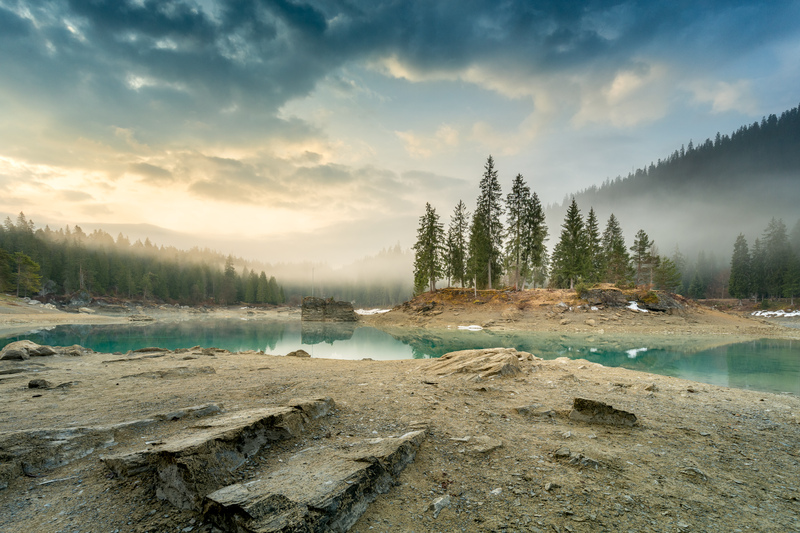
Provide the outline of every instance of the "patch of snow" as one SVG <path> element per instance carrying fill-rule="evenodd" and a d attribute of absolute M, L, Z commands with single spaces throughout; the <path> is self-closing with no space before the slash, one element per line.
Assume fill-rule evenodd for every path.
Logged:
<path fill-rule="evenodd" d="M 480 331 L 484 328 L 478 325 L 470 325 L 468 326 L 458 326 L 459 331 L 460 330 L 475 331 Z"/>
<path fill-rule="evenodd" d="M 776 311 L 756 311 L 752 313 L 752 316 L 769 317 L 800 317 L 800 311 L 791 311 L 787 312 L 784 310 L 780 310 Z"/>
<path fill-rule="evenodd" d="M 599 308 L 595 306 L 591 306 L 590 310 L 593 311 L 598 311 L 599 309 Z"/>
<path fill-rule="evenodd" d="M 645 352 L 648 350 L 645 346 L 644 348 L 642 348 L 627 350 L 626 353 L 628 354 L 628 358 L 635 359 L 638 355 L 640 353 Z"/>
<path fill-rule="evenodd" d="M 588 350 L 592 353 L 594 353 L 598 352 L 597 348 L 591 348 Z"/>
<path fill-rule="evenodd" d="M 357 309 L 354 313 L 361 315 L 372 315 L 386 313 L 392 310 L 388 309 Z"/>
<path fill-rule="evenodd" d="M 631 310 L 645 313 L 649 312 L 648 310 L 640 308 L 637 303 L 636 301 L 630 301 L 628 306 L 626 307 Z"/>

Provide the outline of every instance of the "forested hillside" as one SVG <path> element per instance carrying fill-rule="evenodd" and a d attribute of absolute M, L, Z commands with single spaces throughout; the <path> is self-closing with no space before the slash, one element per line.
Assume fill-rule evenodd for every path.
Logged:
<path fill-rule="evenodd" d="M 594 207 L 601 219 L 614 213 L 625 228 L 646 227 L 663 249 L 672 249 L 676 244 L 692 257 L 700 251 L 727 256 L 739 232 L 755 237 L 774 218 L 795 221 L 800 210 L 800 106 L 742 127 L 730 134 L 719 134 L 698 143 L 691 141 L 667 156 L 630 173 L 625 177 L 620 176 L 574 194 L 579 205 Z M 547 212 L 548 220 L 562 220 L 572 197 L 568 195 L 561 205 L 549 206 Z"/>
<path fill-rule="evenodd" d="M 131 243 L 122 233 L 116 239 L 100 229 L 86 235 L 79 226 L 51 231 L 50 227 L 38 228 L 20 212 L 15 224 L 9 217 L 0 228 L 0 290 L 14 292 L 21 296 L 37 294 L 48 297 L 85 299 L 89 296 L 108 296 L 194 305 L 208 303 L 227 305 L 240 302 L 280 304 L 286 299 L 274 276 L 267 277 L 265 272 L 243 271 L 239 274 L 234 267 L 234 258 L 205 249 L 180 250 L 173 247 L 157 247 L 148 240 Z"/>

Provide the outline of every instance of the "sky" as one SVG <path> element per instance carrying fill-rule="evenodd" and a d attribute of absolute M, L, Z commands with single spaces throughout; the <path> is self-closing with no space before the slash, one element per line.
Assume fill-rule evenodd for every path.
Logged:
<path fill-rule="evenodd" d="M 14 219 L 21 210 L 39 226 L 97 228 L 163 244 L 199 245 L 257 260 L 345 262 L 396 244 L 410 248 L 427 201 L 435 207 L 445 225 L 459 199 L 472 209 L 486 158 L 492 154 L 505 194 L 520 173 L 545 204 L 561 202 L 566 195 L 663 158 L 691 139 L 697 142 L 800 104 L 800 1 L 695 0 L 691 1 L 300 0 L 0 0 L 0 213 Z M 550 221 L 552 235 L 561 221 Z"/>

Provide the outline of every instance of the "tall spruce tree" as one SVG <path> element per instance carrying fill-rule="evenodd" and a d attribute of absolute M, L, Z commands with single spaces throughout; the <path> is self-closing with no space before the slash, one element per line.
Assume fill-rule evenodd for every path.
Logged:
<path fill-rule="evenodd" d="M 604 269 L 604 261 L 602 243 L 596 215 L 592 206 L 587 216 L 585 228 L 586 238 L 587 265 L 586 280 L 595 283 L 601 281 Z"/>
<path fill-rule="evenodd" d="M 448 271 L 453 280 L 458 282 L 462 288 L 466 285 L 467 257 L 467 241 L 469 225 L 469 214 L 463 201 L 459 201 L 451 217 L 447 235 L 447 259 Z"/>
<path fill-rule="evenodd" d="M 764 298 L 766 294 L 765 270 L 766 254 L 765 249 L 760 238 L 755 238 L 751 254 L 751 290 L 754 295 L 756 300 L 759 298 Z"/>
<path fill-rule="evenodd" d="M 612 283 L 618 283 L 626 281 L 630 278 L 630 259 L 628 251 L 620 225 L 613 212 L 609 218 L 605 229 L 602 236 L 602 248 L 605 270 L 603 277 L 604 281 Z"/>
<path fill-rule="evenodd" d="M 636 272 L 635 283 L 638 285 L 643 285 L 649 282 L 651 274 L 651 270 L 653 266 L 654 258 L 650 252 L 653 242 L 644 230 L 640 229 L 635 236 L 633 244 L 630 249 L 633 253 L 631 258 L 634 264 Z"/>
<path fill-rule="evenodd" d="M 548 229 L 545 222 L 544 210 L 536 192 L 532 192 L 530 199 L 525 210 L 525 231 L 523 243 L 523 253 L 524 259 L 523 280 L 527 280 L 530 275 L 535 287 L 535 283 L 543 284 L 547 274 L 548 257 L 545 246 L 548 236 Z"/>
<path fill-rule="evenodd" d="M 415 251 L 414 270 L 414 285 L 416 293 L 423 292 L 427 285 L 431 292 L 436 291 L 435 284 L 437 279 L 443 275 L 444 237 L 444 231 L 438 215 L 430 203 L 426 203 L 426 213 L 420 217 L 420 223 L 417 233 L 417 241 L 413 247 Z"/>
<path fill-rule="evenodd" d="M 507 230 L 507 236 L 506 251 L 513 278 L 515 290 L 519 290 L 522 275 L 524 275 L 524 265 L 526 257 L 524 249 L 528 227 L 526 217 L 530 202 L 530 189 L 525 182 L 521 174 L 517 174 L 512 183 L 511 192 L 506 196 Z"/>
<path fill-rule="evenodd" d="M 559 241 L 554 248 L 552 259 L 551 280 L 556 286 L 574 288 L 576 282 L 584 278 L 587 270 L 587 248 L 583 222 L 580 212 L 574 197 L 565 216 Z"/>
<path fill-rule="evenodd" d="M 497 173 L 492 156 L 490 154 L 484 168 L 484 173 L 480 183 L 480 191 L 473 220 L 473 226 L 470 236 L 471 273 L 478 286 L 493 287 L 493 283 L 499 280 L 502 273 L 501 261 L 503 237 L 503 226 L 500 219 L 503 213 L 503 208 L 501 200 L 502 195 Z"/>
<path fill-rule="evenodd" d="M 751 261 L 750 254 L 747 242 L 743 234 L 739 234 L 735 242 L 731 263 L 731 267 L 728 290 L 731 296 L 739 299 L 748 298 L 751 293 L 752 284 L 751 279 Z"/>
<path fill-rule="evenodd" d="M 765 251 L 764 274 L 766 289 L 769 297 L 779 297 L 783 295 L 784 275 L 790 266 L 791 258 L 791 252 L 786 227 L 782 220 L 776 220 L 773 218 L 766 228 L 763 237 L 763 243 Z"/>

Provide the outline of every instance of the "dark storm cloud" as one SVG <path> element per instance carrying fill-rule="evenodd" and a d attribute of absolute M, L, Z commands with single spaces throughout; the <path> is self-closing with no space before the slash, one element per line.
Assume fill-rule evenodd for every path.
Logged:
<path fill-rule="evenodd" d="M 543 73 L 582 65 L 588 62 L 625 63 L 646 47 L 662 49 L 665 55 L 696 51 L 689 60 L 700 63 L 734 47 L 743 50 L 796 29 L 796 2 L 780 1 L 771 3 L 718 1 L 693 2 L 609 1 L 507 1 L 311 2 L 236 0 L 218 2 L 209 10 L 190 0 L 102 0 L 93 2 L 56 0 L 33 7 L 21 2 L 0 7 L 0 38 L 4 43 L 0 56 L 15 72 L 26 71 L 20 82 L 38 83 L 41 95 L 71 94 L 89 115 L 104 117 L 90 103 L 114 109 L 114 113 L 135 120 L 137 111 L 163 107 L 167 112 L 215 121 L 222 108 L 232 105 L 248 106 L 248 113 L 271 115 L 287 100 L 308 94 L 321 78 L 347 61 L 393 54 L 421 71 L 456 70 L 476 63 L 500 60 L 510 68 Z"/>

